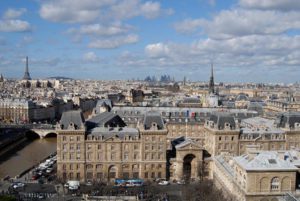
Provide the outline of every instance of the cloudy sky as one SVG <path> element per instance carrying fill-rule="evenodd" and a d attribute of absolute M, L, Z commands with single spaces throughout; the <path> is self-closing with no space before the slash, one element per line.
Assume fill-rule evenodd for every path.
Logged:
<path fill-rule="evenodd" d="M 138 0 L 0 0 L 0 72 L 6 77 L 19 78 L 23 76 L 25 63 L 24 59 L 28 54 L 30 71 L 32 78 L 43 78 L 53 76 L 63 76 L 86 79 L 119 79 L 144 78 L 148 75 L 157 75 L 168 74 L 178 80 L 182 80 L 184 76 L 193 81 L 199 80 L 204 81 L 208 80 L 210 63 L 214 63 L 216 81 L 235 82 L 295 82 L 300 80 L 300 0 L 294 0 L 164 0 L 152 0 L 148 1 Z"/>

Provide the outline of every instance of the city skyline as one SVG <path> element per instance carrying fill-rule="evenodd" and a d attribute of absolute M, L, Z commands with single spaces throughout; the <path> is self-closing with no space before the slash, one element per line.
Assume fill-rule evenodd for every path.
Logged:
<path fill-rule="evenodd" d="M 210 65 L 213 61 L 216 82 L 280 82 L 289 83 L 299 81 L 300 47 L 300 2 L 296 0 L 232 0 L 228 1 L 206 0 L 193 0 L 185 2 L 125 0 L 104 1 L 89 0 L 85 1 L 57 0 L 42 1 L 38 0 L 30 0 L 20 1 L 15 0 L 1 2 L 0 31 L 0 72 L 6 77 L 21 78 L 24 74 L 26 56 L 29 56 L 29 66 L 30 74 L 33 79 L 54 76 L 61 76 L 84 79 L 119 79 L 144 78 L 148 75 L 159 75 L 168 74 L 178 80 L 183 80 L 184 76 L 193 81 L 206 81 L 210 72 Z"/>

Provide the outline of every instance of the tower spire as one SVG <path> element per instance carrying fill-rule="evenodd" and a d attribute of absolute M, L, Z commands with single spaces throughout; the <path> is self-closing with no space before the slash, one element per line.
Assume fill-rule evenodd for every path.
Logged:
<path fill-rule="evenodd" d="M 23 80 L 31 80 L 30 74 L 29 73 L 28 60 L 28 56 L 26 56 L 26 63 L 25 72 L 23 78 Z"/>
<path fill-rule="evenodd" d="M 214 86 L 214 80 L 213 65 L 213 61 L 211 64 L 211 74 L 209 84 L 209 93 L 215 93 Z"/>

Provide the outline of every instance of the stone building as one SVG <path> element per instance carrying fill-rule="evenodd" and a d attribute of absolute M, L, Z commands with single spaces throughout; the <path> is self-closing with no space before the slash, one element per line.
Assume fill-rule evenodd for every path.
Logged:
<path fill-rule="evenodd" d="M 226 192 L 236 197 L 236 200 L 245 201 L 277 201 L 288 192 L 291 193 L 295 193 L 296 189 L 296 175 L 299 169 L 294 164 L 287 159 L 284 155 L 274 151 L 249 151 L 249 153 L 240 156 L 234 157 L 226 155 L 220 155 L 215 157 L 213 174 L 215 183 Z"/>
<path fill-rule="evenodd" d="M 85 121 L 80 111 L 70 111 L 63 114 L 57 129 L 58 137 L 57 143 L 58 165 L 58 177 L 64 180 L 69 180 L 74 179 L 82 181 L 112 181 L 117 178 L 141 178 L 143 179 L 166 178 L 166 139 L 167 131 L 161 116 L 156 113 L 149 113 L 145 115 L 143 123 L 138 128 L 128 128 L 119 116 L 109 112 L 101 113 Z"/>

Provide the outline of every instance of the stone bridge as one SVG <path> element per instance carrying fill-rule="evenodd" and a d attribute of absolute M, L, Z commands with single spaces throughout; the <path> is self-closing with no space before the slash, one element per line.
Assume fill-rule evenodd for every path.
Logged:
<path fill-rule="evenodd" d="M 7 129 L 21 129 L 25 131 L 26 132 L 31 131 L 38 135 L 41 138 L 43 138 L 53 134 L 57 135 L 55 127 L 55 125 L 49 124 L 2 124 L 1 123 L 0 128 Z"/>

